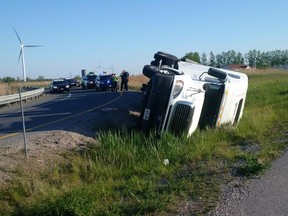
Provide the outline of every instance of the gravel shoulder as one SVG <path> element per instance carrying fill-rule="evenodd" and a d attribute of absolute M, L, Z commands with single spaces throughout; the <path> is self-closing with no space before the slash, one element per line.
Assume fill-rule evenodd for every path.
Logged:
<path fill-rule="evenodd" d="M 216 209 L 208 214 L 212 216 L 256 216 L 260 215 L 265 216 L 273 216 L 288 215 L 288 188 L 287 184 L 288 178 L 288 169 L 287 165 L 288 161 L 288 152 L 286 151 L 282 157 L 276 160 L 263 176 L 257 178 L 246 180 L 237 180 L 227 185 L 223 191 L 223 195 L 221 200 Z"/>
<path fill-rule="evenodd" d="M 207 215 L 212 216 L 260 216 L 258 215 L 267 216 L 273 216 L 288 215 L 288 188 L 287 184 L 288 180 L 288 150 L 285 150 L 281 156 L 273 162 L 271 166 L 263 175 L 250 179 L 242 179 L 240 178 L 230 183 L 224 187 L 221 200 L 216 208 Z M 288 143 L 288 130 L 275 142 L 282 142 L 286 144 Z"/>

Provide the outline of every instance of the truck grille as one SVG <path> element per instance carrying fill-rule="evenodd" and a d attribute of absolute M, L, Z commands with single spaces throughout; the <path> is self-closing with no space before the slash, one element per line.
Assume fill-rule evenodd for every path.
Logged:
<path fill-rule="evenodd" d="M 177 104 L 173 115 L 171 121 L 170 130 L 173 132 L 178 133 L 182 133 L 188 130 L 191 124 L 194 112 L 194 107 L 182 104 Z"/>

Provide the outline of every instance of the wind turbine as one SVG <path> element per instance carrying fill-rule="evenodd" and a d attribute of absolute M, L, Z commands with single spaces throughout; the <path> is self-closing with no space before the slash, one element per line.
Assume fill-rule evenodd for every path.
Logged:
<path fill-rule="evenodd" d="M 24 82 L 26 82 L 26 71 L 25 64 L 24 51 L 24 47 L 41 47 L 41 45 L 24 45 L 22 41 L 14 27 L 13 28 L 15 33 L 20 43 L 19 48 L 20 46 L 20 51 L 18 59 L 18 63 L 19 63 L 21 56 L 22 58 L 22 62 L 23 78 Z"/>
<path fill-rule="evenodd" d="M 101 66 L 101 59 L 100 61 L 100 65 L 95 69 L 97 70 L 98 69 L 102 70 L 103 73 L 104 71 L 106 69 Z"/>
<path fill-rule="evenodd" d="M 114 72 L 116 69 L 116 67 L 115 69 L 113 64 L 109 69 L 112 71 L 113 74 Z"/>

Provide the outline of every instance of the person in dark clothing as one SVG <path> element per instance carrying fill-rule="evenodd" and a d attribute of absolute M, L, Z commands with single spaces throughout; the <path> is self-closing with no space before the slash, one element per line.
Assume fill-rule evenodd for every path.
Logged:
<path fill-rule="evenodd" d="M 124 87 L 124 90 L 128 91 L 128 85 L 129 77 L 129 73 L 127 71 L 123 70 L 120 75 L 121 79 L 121 91 L 122 91 Z"/>

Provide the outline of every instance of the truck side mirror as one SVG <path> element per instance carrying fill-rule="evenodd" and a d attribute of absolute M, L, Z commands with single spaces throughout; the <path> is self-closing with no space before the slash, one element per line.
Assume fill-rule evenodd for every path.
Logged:
<path fill-rule="evenodd" d="M 209 75 L 219 78 L 221 80 L 226 80 L 227 76 L 227 73 L 224 72 L 220 70 L 213 68 L 209 68 L 208 73 Z"/>

